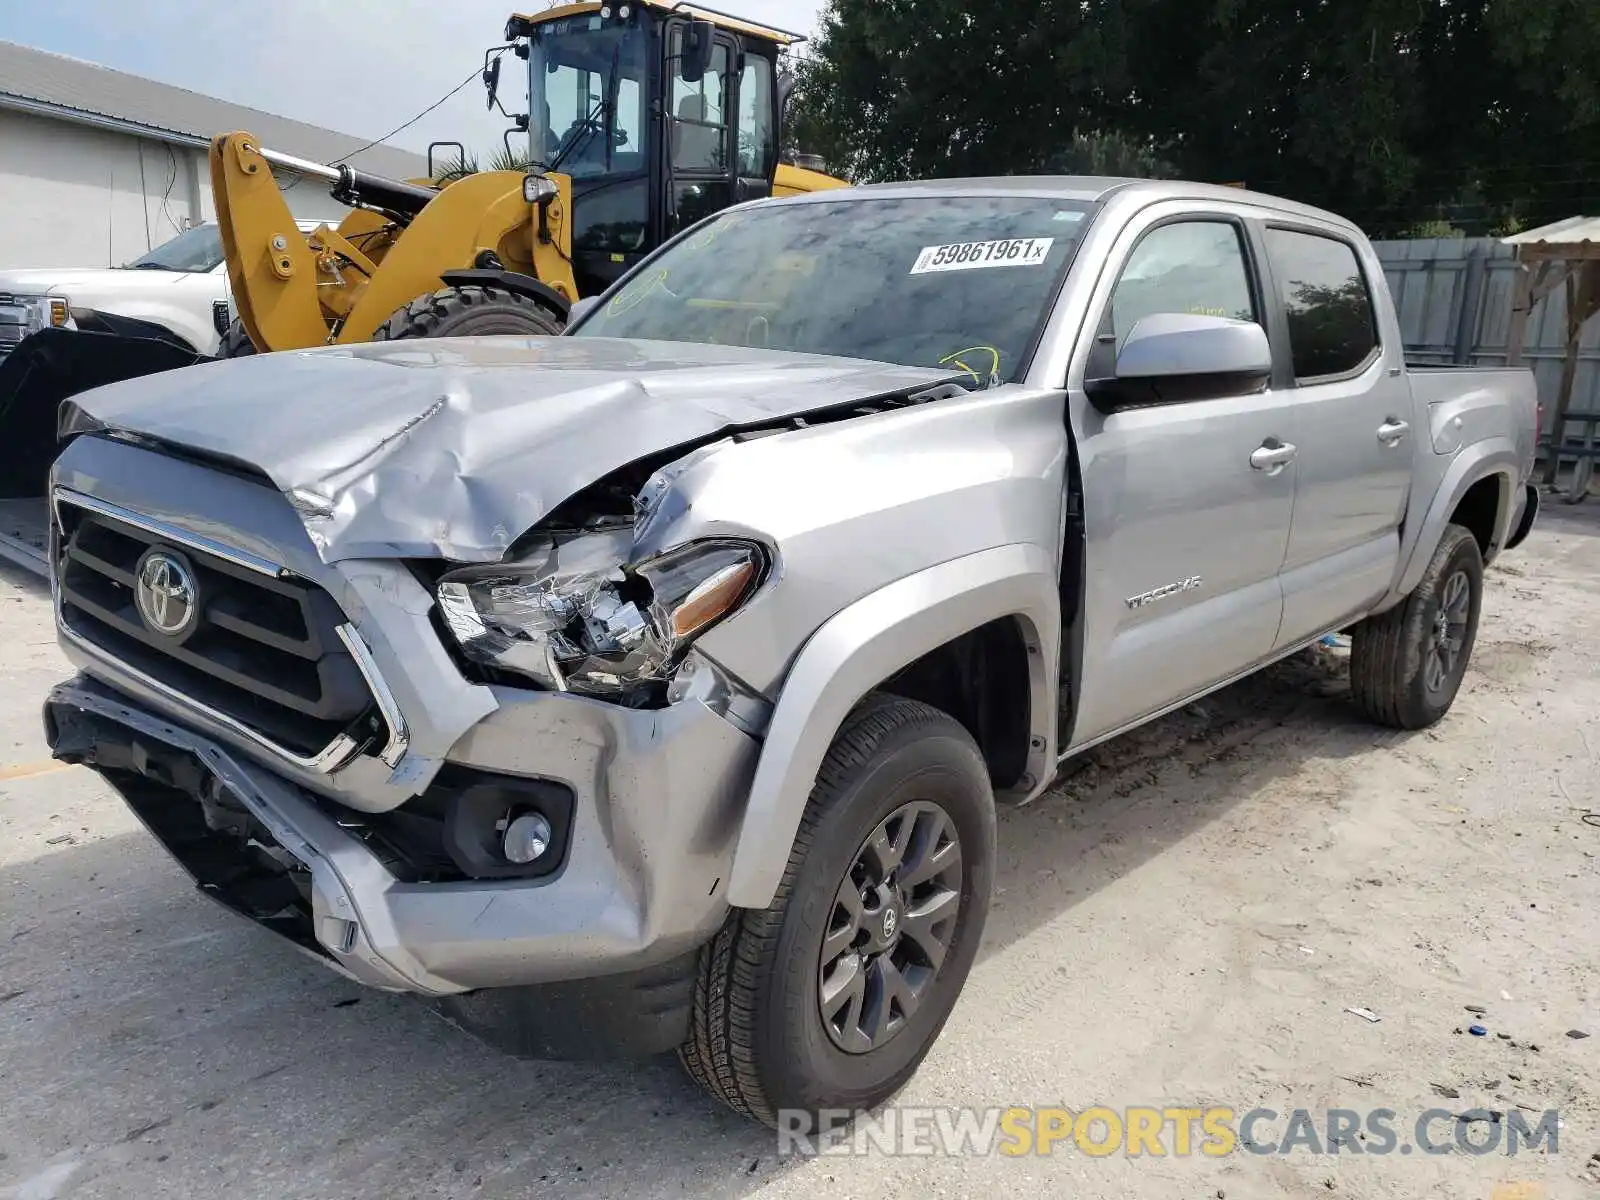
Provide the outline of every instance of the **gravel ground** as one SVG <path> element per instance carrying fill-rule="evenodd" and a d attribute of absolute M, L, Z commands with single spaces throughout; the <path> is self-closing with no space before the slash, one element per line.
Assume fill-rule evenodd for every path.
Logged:
<path fill-rule="evenodd" d="M 44 689 L 67 671 L 51 637 L 47 595 L 19 572 L 0 574 L 0 1197 L 512 1197 L 1068 1195 L 1083 1197 L 1444 1197 L 1549 1200 L 1600 1193 L 1600 1035 L 1600 1004 L 1600 830 L 1583 815 L 1600 807 L 1600 502 L 1548 513 L 1534 539 L 1493 573 L 1469 682 L 1450 717 L 1434 731 L 1402 736 L 1364 726 L 1347 707 L 1344 652 L 1319 649 L 1107 746 L 1043 800 L 1002 814 L 999 893 L 980 960 L 944 1037 L 897 1104 L 913 1106 L 1128 1106 L 1394 1110 L 1402 1144 L 1423 1110 L 1560 1111 L 1559 1149 L 1518 1155 L 1315 1153 L 1088 1157 L 1066 1143 L 1049 1156 L 779 1156 L 776 1137 L 713 1108 L 666 1061 L 616 1066 L 517 1063 L 500 1058 L 404 999 L 358 989 L 201 898 L 105 787 L 83 769 L 50 769 L 36 712 Z"/>

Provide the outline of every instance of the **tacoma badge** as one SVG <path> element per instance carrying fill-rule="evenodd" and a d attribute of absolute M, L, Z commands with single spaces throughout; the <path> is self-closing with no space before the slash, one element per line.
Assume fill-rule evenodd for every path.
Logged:
<path fill-rule="evenodd" d="M 1199 589 L 1202 585 L 1202 577 L 1194 576 L 1181 581 L 1163 586 L 1139 595 L 1127 598 L 1126 603 L 1129 609 L 1138 609 L 1158 600 L 1184 592 Z"/>

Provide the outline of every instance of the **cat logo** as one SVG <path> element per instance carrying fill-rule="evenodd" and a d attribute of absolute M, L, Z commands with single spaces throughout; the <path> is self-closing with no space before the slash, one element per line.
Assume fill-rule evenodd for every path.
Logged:
<path fill-rule="evenodd" d="M 1159 600 L 1185 592 L 1199 589 L 1203 582 L 1201 577 L 1193 576 L 1181 581 L 1169 584 L 1138 595 L 1127 598 L 1126 603 L 1129 609 L 1139 609 Z"/>

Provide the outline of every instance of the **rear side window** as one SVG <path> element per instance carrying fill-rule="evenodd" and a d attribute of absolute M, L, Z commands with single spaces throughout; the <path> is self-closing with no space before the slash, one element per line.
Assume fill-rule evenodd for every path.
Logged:
<path fill-rule="evenodd" d="M 1268 228 L 1265 235 L 1269 258 L 1287 315 L 1294 371 L 1297 381 L 1344 374 L 1358 370 L 1372 358 L 1379 346 L 1372 298 L 1353 246 L 1341 240 L 1294 230 Z"/>

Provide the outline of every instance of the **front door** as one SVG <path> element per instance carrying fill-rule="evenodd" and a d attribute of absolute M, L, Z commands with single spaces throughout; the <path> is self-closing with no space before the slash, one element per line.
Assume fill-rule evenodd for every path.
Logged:
<path fill-rule="evenodd" d="M 1075 439 L 1083 492 L 1087 567 L 1083 620 L 1094 639 L 1081 647 L 1073 746 L 1092 741 L 1206 689 L 1270 655 L 1283 609 L 1278 575 L 1289 536 L 1296 469 L 1288 426 L 1294 393 L 1273 386 L 1255 394 L 1206 396 L 1104 415 L 1075 396 Z M 1225 211 L 1171 215 L 1173 206 L 1164 206 L 1131 225 L 1112 252 L 1117 282 L 1096 319 L 1100 333 L 1086 372 L 1101 374 L 1137 319 L 1155 313 L 1204 313 L 1266 323 L 1263 290 L 1243 221 Z"/>
<path fill-rule="evenodd" d="M 1380 335 L 1370 281 L 1382 278 L 1375 263 L 1366 271 L 1353 243 L 1323 230 L 1271 224 L 1262 231 L 1270 272 L 1282 301 L 1296 386 L 1292 438 L 1299 448 L 1293 521 L 1283 573 L 1285 613 L 1277 644 L 1284 648 L 1334 629 L 1381 597 L 1392 584 L 1398 564 L 1401 521 L 1408 497 L 1417 436 L 1408 381 L 1400 370 L 1404 354 L 1397 335 L 1387 345 Z"/>

